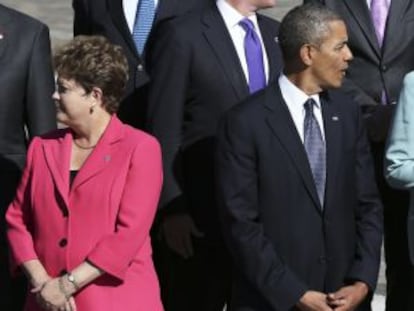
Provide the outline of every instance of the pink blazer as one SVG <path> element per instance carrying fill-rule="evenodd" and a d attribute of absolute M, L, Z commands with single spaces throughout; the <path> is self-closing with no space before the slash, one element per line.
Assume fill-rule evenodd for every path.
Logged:
<path fill-rule="evenodd" d="M 107 272 L 76 294 L 75 299 L 79 311 L 159 311 L 163 309 L 161 305 L 158 282 L 153 265 L 149 232 L 156 210 L 162 183 L 162 170 L 160 146 L 154 138 L 143 132 L 123 124 L 114 116 L 97 145 L 78 173 L 71 188 L 69 184 L 69 170 L 72 141 L 72 133 L 69 129 L 59 130 L 41 138 L 35 138 L 29 148 L 26 167 L 15 199 L 7 211 L 8 234 L 12 255 L 17 266 L 26 261 L 38 258 L 51 276 L 55 277 L 74 268 L 86 259 L 101 269 Z M 40 311 L 33 297 L 30 293 L 26 303 L 26 311 Z"/>

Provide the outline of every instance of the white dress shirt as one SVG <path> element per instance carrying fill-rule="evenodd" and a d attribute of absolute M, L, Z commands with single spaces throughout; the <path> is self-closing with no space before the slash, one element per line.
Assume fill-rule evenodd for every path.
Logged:
<path fill-rule="evenodd" d="M 305 93 L 291 82 L 286 76 L 282 74 L 279 78 L 279 84 L 281 91 L 282 96 L 288 108 L 298 133 L 303 143 L 304 141 L 304 121 L 306 112 L 304 107 L 304 103 L 310 98 L 315 100 L 316 104 L 313 108 L 313 112 L 316 119 L 320 128 L 323 140 L 325 140 L 323 121 L 320 99 L 318 93 L 310 96 Z"/>
<path fill-rule="evenodd" d="M 131 33 L 132 35 L 134 26 L 137 9 L 139 1 L 140 0 L 122 0 L 123 9 L 126 20 Z M 157 7 L 159 0 L 154 0 L 155 9 Z"/>
<path fill-rule="evenodd" d="M 239 22 L 246 17 L 241 14 L 234 8 L 225 0 L 217 0 L 217 6 L 220 13 L 230 34 L 232 40 L 234 45 L 247 81 L 249 80 L 248 68 L 244 49 L 244 45 L 245 31 L 242 26 L 239 25 Z M 253 22 L 257 34 L 260 40 L 262 48 L 263 54 L 263 59 L 265 74 L 266 81 L 268 81 L 269 75 L 269 67 L 267 55 L 258 23 L 256 13 L 247 17 Z"/>

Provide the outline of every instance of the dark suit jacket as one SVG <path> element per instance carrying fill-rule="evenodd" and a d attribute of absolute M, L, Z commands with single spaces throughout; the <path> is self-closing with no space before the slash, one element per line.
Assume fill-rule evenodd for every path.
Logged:
<path fill-rule="evenodd" d="M 0 285 L 0 309 L 11 309 L 10 303 L 12 299 L 16 300 L 23 298 L 22 294 L 15 291 L 11 292 L 10 288 L 14 288 L 11 283 L 8 268 L 7 247 L 5 235 L 5 226 L 4 214 L 7 207 L 15 195 L 16 189 L 25 161 L 28 142 L 30 138 L 56 128 L 55 106 L 51 97 L 54 90 L 53 72 L 51 66 L 49 32 L 46 26 L 32 18 L 4 6 L 0 4 L 0 268 L 0 279 L 4 281 Z"/>
<path fill-rule="evenodd" d="M 159 140 L 163 149 L 164 173 L 164 187 L 161 204 L 165 213 L 183 210 L 190 212 L 197 224 L 211 239 L 216 241 L 219 234 L 216 204 L 214 197 L 213 158 L 217 123 L 223 113 L 249 95 L 249 89 L 236 50 L 218 9 L 214 6 L 200 13 L 196 13 L 166 24 L 163 38 L 157 41 L 151 58 L 154 76 L 149 98 L 149 129 Z M 270 81 L 275 78 L 281 67 L 281 58 L 279 48 L 275 40 L 278 33 L 278 22 L 258 14 L 259 25 L 269 59 Z"/>
<path fill-rule="evenodd" d="M 236 265 L 236 282 L 234 292 L 233 311 L 282 311 L 291 310 L 307 289 L 332 293 L 348 282 L 355 280 L 364 281 L 371 289 L 375 288 L 380 260 L 382 225 L 382 208 L 377 193 L 369 149 L 358 106 L 348 98 L 336 92 L 330 92 L 321 97 L 327 153 L 327 175 L 325 201 L 322 211 L 305 150 L 287 107 L 282 98 L 279 87 L 275 83 L 230 111 L 219 126 L 217 147 L 217 173 L 218 193 L 224 233 Z"/>
<path fill-rule="evenodd" d="M 391 113 L 393 108 L 376 107 L 380 103 L 382 90 L 385 90 L 389 103 L 396 103 L 401 88 L 404 75 L 414 69 L 414 59 L 413 55 L 414 47 L 414 2 L 410 0 L 392 0 L 390 9 L 382 49 L 378 43 L 368 7 L 365 0 L 306 0 L 303 2 L 318 2 L 324 4 L 339 14 L 345 21 L 348 28 L 349 42 L 354 58 L 350 65 L 344 87 L 363 108 L 366 113 L 374 113 L 377 108 L 389 110 L 379 112 L 377 116 L 368 123 L 370 136 L 373 140 L 384 141 L 388 130 Z"/>
<path fill-rule="evenodd" d="M 21 170 L 24 164 L 27 146 L 29 138 L 43 133 L 52 129 L 56 128 L 55 107 L 51 96 L 54 90 L 53 73 L 51 66 L 49 32 L 47 26 L 29 17 L 0 4 L 0 119 L 0 170 Z"/>
<path fill-rule="evenodd" d="M 143 128 L 145 121 L 147 94 L 147 85 L 150 80 L 150 70 L 146 63 L 146 56 L 150 54 L 152 43 L 157 41 L 158 33 L 157 28 L 164 22 L 186 13 L 192 10 L 200 9 L 211 4 L 214 0 L 159 0 L 159 2 L 153 26 L 145 48 L 144 55 L 139 55 L 137 51 L 130 31 L 124 15 L 122 4 L 122 0 L 73 0 L 74 16 L 74 35 L 102 35 L 108 38 L 113 43 L 121 46 L 128 60 L 129 66 L 129 79 L 124 99 L 120 107 L 118 114 L 121 120 L 136 127 Z"/>

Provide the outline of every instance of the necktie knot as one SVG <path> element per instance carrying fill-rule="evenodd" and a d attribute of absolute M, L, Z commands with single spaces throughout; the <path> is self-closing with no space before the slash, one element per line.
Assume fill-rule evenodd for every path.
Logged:
<path fill-rule="evenodd" d="M 246 32 L 253 31 L 254 31 L 255 28 L 253 23 L 250 19 L 246 18 L 242 19 L 239 23 L 239 24 Z"/>
<path fill-rule="evenodd" d="M 311 98 L 309 98 L 304 104 L 304 106 L 306 114 L 313 114 L 313 109 L 316 104 L 315 100 Z"/>

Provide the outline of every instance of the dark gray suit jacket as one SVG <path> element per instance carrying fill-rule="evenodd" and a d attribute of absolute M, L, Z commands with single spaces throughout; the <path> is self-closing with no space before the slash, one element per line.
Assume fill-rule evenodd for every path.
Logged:
<path fill-rule="evenodd" d="M 158 30 L 159 26 L 164 22 L 185 14 L 192 10 L 198 10 L 211 4 L 214 0 L 159 0 L 159 2 L 154 23 L 147 42 L 143 56 L 139 55 L 134 43 L 131 33 L 124 15 L 122 4 L 122 0 L 73 0 L 74 16 L 74 35 L 102 35 L 106 37 L 113 43 L 121 46 L 128 60 L 129 66 L 129 79 L 124 100 L 121 104 L 118 114 L 121 120 L 136 127 L 143 128 L 145 123 L 147 92 L 147 86 L 150 80 L 151 73 L 146 61 L 146 57 L 151 54 L 152 44 L 156 42 L 159 35 Z"/>
<path fill-rule="evenodd" d="M 189 15 L 166 24 L 162 38 L 156 42 L 154 52 L 151 56 L 154 78 L 150 91 L 148 115 L 149 129 L 160 141 L 163 152 L 164 176 L 164 186 L 161 204 L 165 213 L 185 210 L 192 216 L 199 228 L 206 233 L 207 241 L 218 242 L 220 234 L 214 190 L 214 173 L 213 156 L 215 148 L 215 138 L 218 121 L 223 113 L 249 95 L 248 85 L 233 43 L 218 9 L 214 6 L 201 12 Z M 279 23 L 264 16 L 258 15 L 258 22 L 268 55 L 271 81 L 275 78 L 280 70 L 282 61 L 276 40 Z"/>
<path fill-rule="evenodd" d="M 315 290 L 327 293 L 335 291 L 349 282 L 360 280 L 364 282 L 373 290 L 376 285 L 382 237 L 382 208 L 376 188 L 371 157 L 359 107 L 348 97 L 335 91 L 324 94 L 321 98 L 327 153 L 327 171 L 326 190 L 323 209 L 319 201 L 305 149 L 280 91 L 278 84 L 274 83 L 228 112 L 220 124 L 217 146 L 217 180 L 222 226 L 227 243 L 235 262 L 236 279 L 231 311 L 279 311 L 296 310 L 294 307 L 306 290 Z M 366 305 L 357 310 L 370 310 Z"/>
<path fill-rule="evenodd" d="M 0 277 L 4 285 L 0 285 L 0 309 L 10 308 L 11 299 L 22 299 L 23 295 L 17 291 L 11 294 L 10 288 L 16 288 L 11 286 L 9 271 L 9 261 L 7 249 L 7 241 L 5 233 L 6 227 L 4 215 L 7 207 L 14 197 L 23 167 L 25 163 L 27 147 L 31 138 L 56 128 L 56 117 L 55 106 L 52 100 L 52 95 L 54 88 L 53 74 L 51 63 L 49 32 L 45 25 L 34 19 L 4 6 L 0 4 L 0 267 Z"/>
<path fill-rule="evenodd" d="M 53 73 L 51 63 L 49 32 L 47 26 L 30 17 L 0 5 L 0 132 L 0 170 L 21 170 L 24 164 L 28 142 L 29 138 L 56 128 L 55 106 L 51 97 L 54 89 Z"/>

